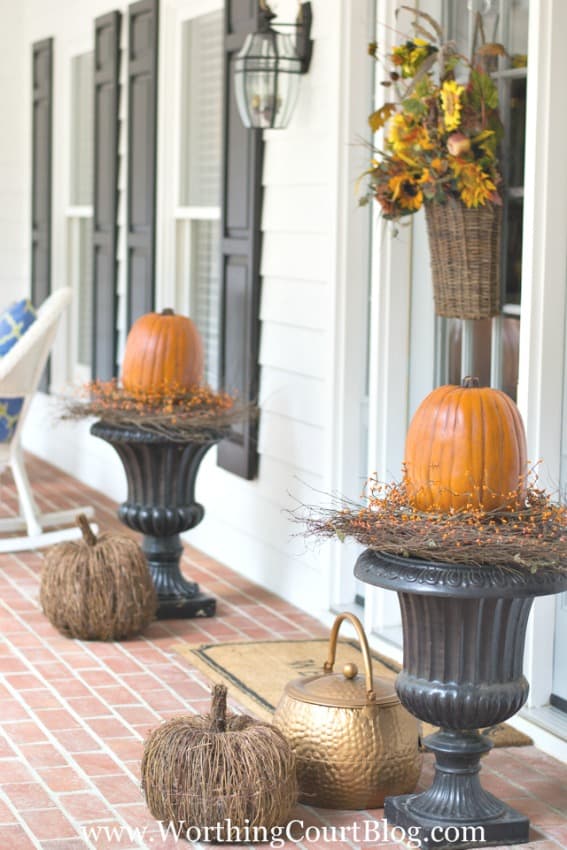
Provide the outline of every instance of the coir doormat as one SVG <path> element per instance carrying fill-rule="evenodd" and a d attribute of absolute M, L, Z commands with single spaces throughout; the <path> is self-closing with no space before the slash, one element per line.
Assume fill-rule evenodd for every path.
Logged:
<path fill-rule="evenodd" d="M 269 722 L 288 681 L 303 676 L 311 676 L 322 670 L 327 655 L 328 639 L 308 639 L 217 643 L 194 646 L 180 645 L 173 647 L 174 651 L 185 658 L 213 682 L 227 685 L 231 694 L 245 709 L 258 718 Z M 506 724 L 501 724 L 488 731 L 496 747 L 525 746 L 533 743 L 529 737 Z M 355 662 L 362 673 L 365 666 L 357 642 L 349 640 L 338 640 L 335 670 L 340 671 L 346 662 Z M 372 651 L 373 674 L 393 681 L 400 669 L 398 662 Z M 424 724 L 422 731 L 423 736 L 435 731 L 434 727 Z"/>

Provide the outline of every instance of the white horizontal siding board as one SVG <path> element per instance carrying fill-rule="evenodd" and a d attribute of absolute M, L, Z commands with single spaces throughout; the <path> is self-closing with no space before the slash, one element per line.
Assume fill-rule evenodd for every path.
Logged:
<path fill-rule="evenodd" d="M 334 35 L 332 26 L 334 18 L 332 10 L 337 6 L 337 0 L 324 0 L 324 12 L 327 14 L 322 14 L 323 9 L 316 8 L 313 18 L 312 33 L 312 37 L 317 39 L 318 44 L 319 39 L 328 38 Z M 278 0 L 270 4 L 278 15 L 274 25 L 277 30 L 278 21 L 288 24 L 296 21 L 298 10 L 298 4 L 297 0 Z M 285 32 L 290 32 L 286 28 Z"/>
<path fill-rule="evenodd" d="M 307 470 L 322 475 L 324 466 L 323 437 L 323 429 L 263 410 L 260 420 L 259 435 L 259 449 L 260 453 L 292 464 L 301 470 Z"/>
<path fill-rule="evenodd" d="M 262 231 L 281 231 L 291 233 L 299 231 L 303 233 L 324 234 L 329 231 L 331 214 L 328 189 L 324 186 L 304 186 L 271 185 L 265 188 L 262 218 Z"/>
<path fill-rule="evenodd" d="M 245 557 L 253 540 L 270 547 L 271 557 L 302 558 L 304 566 L 308 564 L 313 568 L 319 568 L 319 557 L 302 538 L 301 526 L 292 520 L 293 512 L 298 513 L 302 506 L 320 503 L 321 477 L 304 470 L 289 465 L 283 461 L 266 456 L 260 456 L 260 476 L 252 482 L 244 482 L 236 476 L 226 475 L 216 464 L 216 450 L 212 450 L 204 459 L 197 482 L 196 499 L 206 506 L 205 520 L 199 527 L 199 531 L 214 535 L 220 526 L 229 533 L 215 536 L 224 539 L 235 534 L 241 534 L 248 539 L 248 548 L 234 550 L 227 563 L 236 569 L 243 568 L 238 562 L 240 555 Z M 186 538 L 194 545 L 199 546 L 201 541 L 195 536 L 196 528 Z M 208 542 L 204 547 L 207 552 L 224 559 Z M 223 500 L 218 499 L 222 491 Z"/>
<path fill-rule="evenodd" d="M 300 530 L 299 525 L 293 522 L 289 513 L 285 510 L 268 502 L 242 498 L 232 503 L 229 518 L 224 513 L 220 514 L 214 503 L 207 510 L 208 519 L 217 523 L 223 522 L 233 529 L 239 529 L 248 535 L 268 546 L 280 555 L 285 554 L 289 557 L 299 557 L 305 555 L 307 550 L 305 542 L 298 534 Z M 298 505 L 290 503 L 290 511 Z M 249 521 L 253 516 L 253 524 Z"/>
<path fill-rule="evenodd" d="M 329 319 L 328 298 L 328 289 L 325 283 L 299 280 L 291 280 L 265 277 L 262 282 L 262 291 L 260 315 L 261 320 L 293 325 L 300 327 L 322 330 L 328 326 Z"/>
<path fill-rule="evenodd" d="M 259 476 L 252 481 L 245 481 L 236 476 L 229 475 L 217 465 L 217 449 L 212 449 L 206 456 L 202 463 L 197 481 L 196 498 L 206 506 L 207 511 L 213 510 L 215 505 L 220 506 L 219 510 L 242 500 L 246 502 L 253 514 L 257 504 L 268 502 L 277 507 L 279 511 L 293 508 L 300 502 L 304 504 L 312 504 L 315 498 L 314 494 L 322 489 L 323 480 L 320 474 L 294 466 L 291 458 L 282 460 L 264 455 L 259 456 Z"/>
<path fill-rule="evenodd" d="M 229 534 L 216 534 L 217 538 L 232 538 L 233 533 L 242 534 L 248 541 L 247 548 L 235 547 L 228 561 L 216 548 L 213 540 L 204 547 L 206 551 L 223 560 L 236 569 L 249 569 L 245 559 L 252 541 L 260 542 L 270 549 L 270 561 L 285 556 L 288 564 L 300 557 L 304 568 L 320 569 L 320 558 L 318 552 L 302 535 L 302 526 L 292 519 L 301 511 L 301 506 L 320 503 L 321 479 L 308 471 L 294 468 L 281 461 L 265 456 L 260 457 L 260 477 L 248 485 L 234 476 L 228 476 L 216 466 L 216 451 L 212 450 L 204 460 L 197 480 L 196 499 L 206 506 L 205 518 L 198 529 L 192 530 L 186 539 L 197 547 L 202 542 L 196 532 L 214 535 L 221 525 Z M 217 496 L 222 491 L 224 498 L 222 504 Z M 270 486 L 265 485 L 267 480 L 271 482 Z"/>
<path fill-rule="evenodd" d="M 283 135 L 280 131 L 265 131 L 264 136 L 267 143 L 265 149 L 263 181 L 266 186 L 279 185 L 288 186 L 319 185 L 327 186 L 330 168 L 330 150 L 327 138 L 319 127 L 317 133 L 305 133 L 298 128 L 295 132 L 290 126 Z"/>
<path fill-rule="evenodd" d="M 259 462 L 259 476 L 257 480 L 257 493 L 264 501 L 269 501 L 278 506 L 279 510 L 292 509 L 299 504 L 312 504 L 315 499 L 314 494 L 320 492 L 323 482 L 322 474 L 310 470 L 302 469 L 293 465 L 293 458 L 287 458 L 283 460 L 265 455 L 260 455 Z"/>
<path fill-rule="evenodd" d="M 325 332 L 268 322 L 264 322 L 262 328 L 260 354 L 260 364 L 314 377 L 325 378 L 329 366 L 326 357 Z"/>
<path fill-rule="evenodd" d="M 325 386 L 322 380 L 295 374 L 282 370 L 269 367 L 263 367 L 261 372 L 260 389 L 260 404 L 262 411 L 279 414 L 288 418 L 323 428 L 325 424 L 324 409 L 324 394 Z"/>
<path fill-rule="evenodd" d="M 8 199 L 7 194 L 18 197 L 13 199 L 18 203 L 22 203 L 22 190 L 21 192 L 22 178 L 21 173 L 13 165 L 13 158 L 15 152 L 11 146 L 6 150 L 0 146 L 0 181 L 2 188 L 2 208 L 7 216 L 12 210 L 12 202 Z M 0 81 L 0 86 L 2 85 L 2 81 Z"/>
<path fill-rule="evenodd" d="M 256 538 L 249 533 L 249 523 L 243 528 L 227 526 L 227 534 L 218 534 L 217 530 L 219 517 L 211 514 L 187 537 L 188 542 L 209 553 L 221 563 L 225 563 L 251 580 L 303 609 L 307 606 L 312 614 L 322 616 L 326 609 L 326 595 L 322 587 L 321 571 L 317 567 L 317 560 L 313 557 L 313 564 L 308 563 L 302 558 L 293 558 Z"/>
<path fill-rule="evenodd" d="M 54 0 L 47 2 L 43 0 L 28 0 L 25 4 L 25 13 L 27 29 L 27 36 L 31 42 L 53 35 L 83 40 L 91 36 L 93 19 L 109 11 L 108 0 L 85 0 L 79 3 L 74 0 L 64 3 Z M 125 12 L 126 7 L 118 3 L 114 6 Z"/>
<path fill-rule="evenodd" d="M 261 276 L 266 277 L 276 277 L 300 280 L 325 281 L 328 277 L 328 267 L 330 255 L 329 239 L 324 235 L 296 233 L 273 233 L 269 232 L 264 234 L 264 243 L 261 267 Z"/>

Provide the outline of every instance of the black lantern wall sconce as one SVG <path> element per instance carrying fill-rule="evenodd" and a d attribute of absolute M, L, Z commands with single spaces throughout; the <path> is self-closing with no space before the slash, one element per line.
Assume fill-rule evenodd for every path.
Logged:
<path fill-rule="evenodd" d="M 301 2 L 296 24 L 277 24 L 278 27 L 291 27 L 295 32 L 293 37 L 272 28 L 272 22 L 276 16 L 264 0 L 260 0 L 259 30 L 248 36 L 234 63 L 235 93 L 240 116 L 246 128 L 281 129 L 288 125 L 298 96 L 300 76 L 308 71 L 311 59 L 313 44 L 311 39 L 312 11 L 310 2 Z"/>

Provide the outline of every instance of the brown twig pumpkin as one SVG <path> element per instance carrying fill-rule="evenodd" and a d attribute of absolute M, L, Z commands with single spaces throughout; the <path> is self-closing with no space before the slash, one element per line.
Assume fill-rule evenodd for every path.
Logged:
<path fill-rule="evenodd" d="M 163 822 L 172 822 L 182 828 L 195 827 L 204 840 L 225 841 L 231 839 L 225 825 L 228 819 L 233 827 L 263 828 L 268 831 L 286 823 L 297 796 L 295 759 L 287 740 L 275 727 L 248 717 L 226 713 L 227 688 L 222 685 L 214 685 L 210 715 L 201 716 L 190 715 L 173 718 L 154 730 L 146 740 L 142 764 L 142 787 L 149 810 L 155 818 Z"/>
<path fill-rule="evenodd" d="M 203 377 L 204 355 L 201 337 L 192 320 L 168 308 L 159 313 L 148 313 L 137 319 L 130 330 L 126 343 L 122 371 L 122 382 L 125 389 L 131 392 L 184 391 L 199 384 Z"/>
<path fill-rule="evenodd" d="M 527 461 L 526 438 L 520 413 L 512 399 L 500 390 L 480 386 L 477 378 L 466 377 L 461 386 L 448 385 L 437 388 L 424 399 L 414 416 L 408 430 L 405 453 L 405 483 L 411 504 L 421 511 L 458 511 L 477 508 L 489 511 L 519 503 L 526 495 Z"/>
<path fill-rule="evenodd" d="M 106 532 L 96 538 L 84 514 L 76 519 L 83 533 L 83 540 L 61 543 L 53 547 L 47 555 L 41 578 L 40 600 L 44 613 L 55 627 L 66 636 L 84 640 L 119 640 L 134 636 L 140 632 L 155 618 L 157 598 L 146 560 L 141 549 L 133 538 L 125 534 Z"/>

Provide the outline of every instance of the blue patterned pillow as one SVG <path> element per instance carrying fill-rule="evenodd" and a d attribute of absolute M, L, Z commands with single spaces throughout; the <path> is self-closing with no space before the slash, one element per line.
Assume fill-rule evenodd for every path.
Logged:
<path fill-rule="evenodd" d="M 9 306 L 0 316 L 0 358 L 8 353 L 18 340 L 27 330 L 36 319 L 36 312 L 29 299 L 23 299 Z M 23 398 L 0 398 L 0 442 L 6 442 L 11 438 L 17 424 L 24 400 Z"/>

